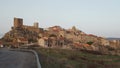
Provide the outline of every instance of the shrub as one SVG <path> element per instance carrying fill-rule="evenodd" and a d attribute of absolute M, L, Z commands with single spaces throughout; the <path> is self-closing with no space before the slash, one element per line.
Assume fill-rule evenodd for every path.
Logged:
<path fill-rule="evenodd" d="M 92 45 L 93 43 L 94 42 L 91 41 L 87 42 L 87 44 Z"/>

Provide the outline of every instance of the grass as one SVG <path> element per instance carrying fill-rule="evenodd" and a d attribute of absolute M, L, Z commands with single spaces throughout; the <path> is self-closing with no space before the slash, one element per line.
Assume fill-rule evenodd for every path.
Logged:
<path fill-rule="evenodd" d="M 98 55 L 90 53 L 80 51 L 76 50 L 70 50 L 60 49 L 44 48 L 38 48 L 36 49 L 35 49 L 38 53 L 39 54 L 40 62 L 42 66 L 42 68 L 120 68 L 120 56 L 103 55 Z"/>

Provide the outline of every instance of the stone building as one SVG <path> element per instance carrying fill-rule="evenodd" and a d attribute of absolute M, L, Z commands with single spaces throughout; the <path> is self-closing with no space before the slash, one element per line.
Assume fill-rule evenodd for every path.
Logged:
<path fill-rule="evenodd" d="M 28 44 L 28 40 L 26 38 L 22 37 L 18 38 L 17 37 L 17 42 L 20 44 Z"/>
<path fill-rule="evenodd" d="M 14 28 L 21 27 L 23 26 L 23 19 L 19 18 L 14 18 Z"/>
<path fill-rule="evenodd" d="M 35 22 L 34 25 L 35 28 L 39 28 L 39 23 L 37 22 Z"/>
<path fill-rule="evenodd" d="M 43 29 L 41 28 L 39 28 L 39 23 L 35 22 L 33 25 L 33 26 L 24 25 L 23 23 L 23 19 L 21 18 L 14 18 L 14 24 L 13 28 L 16 29 L 17 28 L 21 28 L 26 29 L 30 31 L 37 32 L 38 33 L 43 31 Z"/>
<path fill-rule="evenodd" d="M 107 46 L 111 45 L 110 44 L 109 40 L 107 40 L 103 38 L 101 40 L 101 45 Z"/>
<path fill-rule="evenodd" d="M 43 46 L 41 47 L 45 47 L 45 42 L 44 38 L 40 37 L 38 40 L 38 45 Z"/>

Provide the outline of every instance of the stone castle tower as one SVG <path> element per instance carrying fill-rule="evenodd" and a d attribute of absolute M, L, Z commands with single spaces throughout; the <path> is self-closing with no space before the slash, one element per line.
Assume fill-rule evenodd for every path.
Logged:
<path fill-rule="evenodd" d="M 22 18 L 14 18 L 14 23 L 13 21 L 14 25 L 12 29 L 19 28 L 27 29 L 28 30 L 34 32 L 32 31 L 39 33 L 41 31 L 42 33 L 43 29 L 41 28 L 39 28 L 39 24 L 40 23 L 36 22 L 32 25 L 34 26 L 24 25 L 23 20 Z"/>
<path fill-rule="evenodd" d="M 34 25 L 35 28 L 39 28 L 39 23 L 37 22 L 35 22 Z"/>
<path fill-rule="evenodd" d="M 15 29 L 17 27 L 22 27 L 23 25 L 23 19 L 19 18 L 14 18 L 14 25 Z"/>

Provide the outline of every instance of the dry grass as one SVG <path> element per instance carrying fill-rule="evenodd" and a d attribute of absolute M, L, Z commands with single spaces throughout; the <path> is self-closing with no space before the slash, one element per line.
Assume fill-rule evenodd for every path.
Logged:
<path fill-rule="evenodd" d="M 104 55 L 98 55 L 84 52 L 75 50 L 71 50 L 59 49 L 43 48 L 38 48 L 40 49 L 34 49 L 38 52 L 40 60 L 42 67 L 43 68 L 120 68 L 120 56 L 116 56 Z"/>

